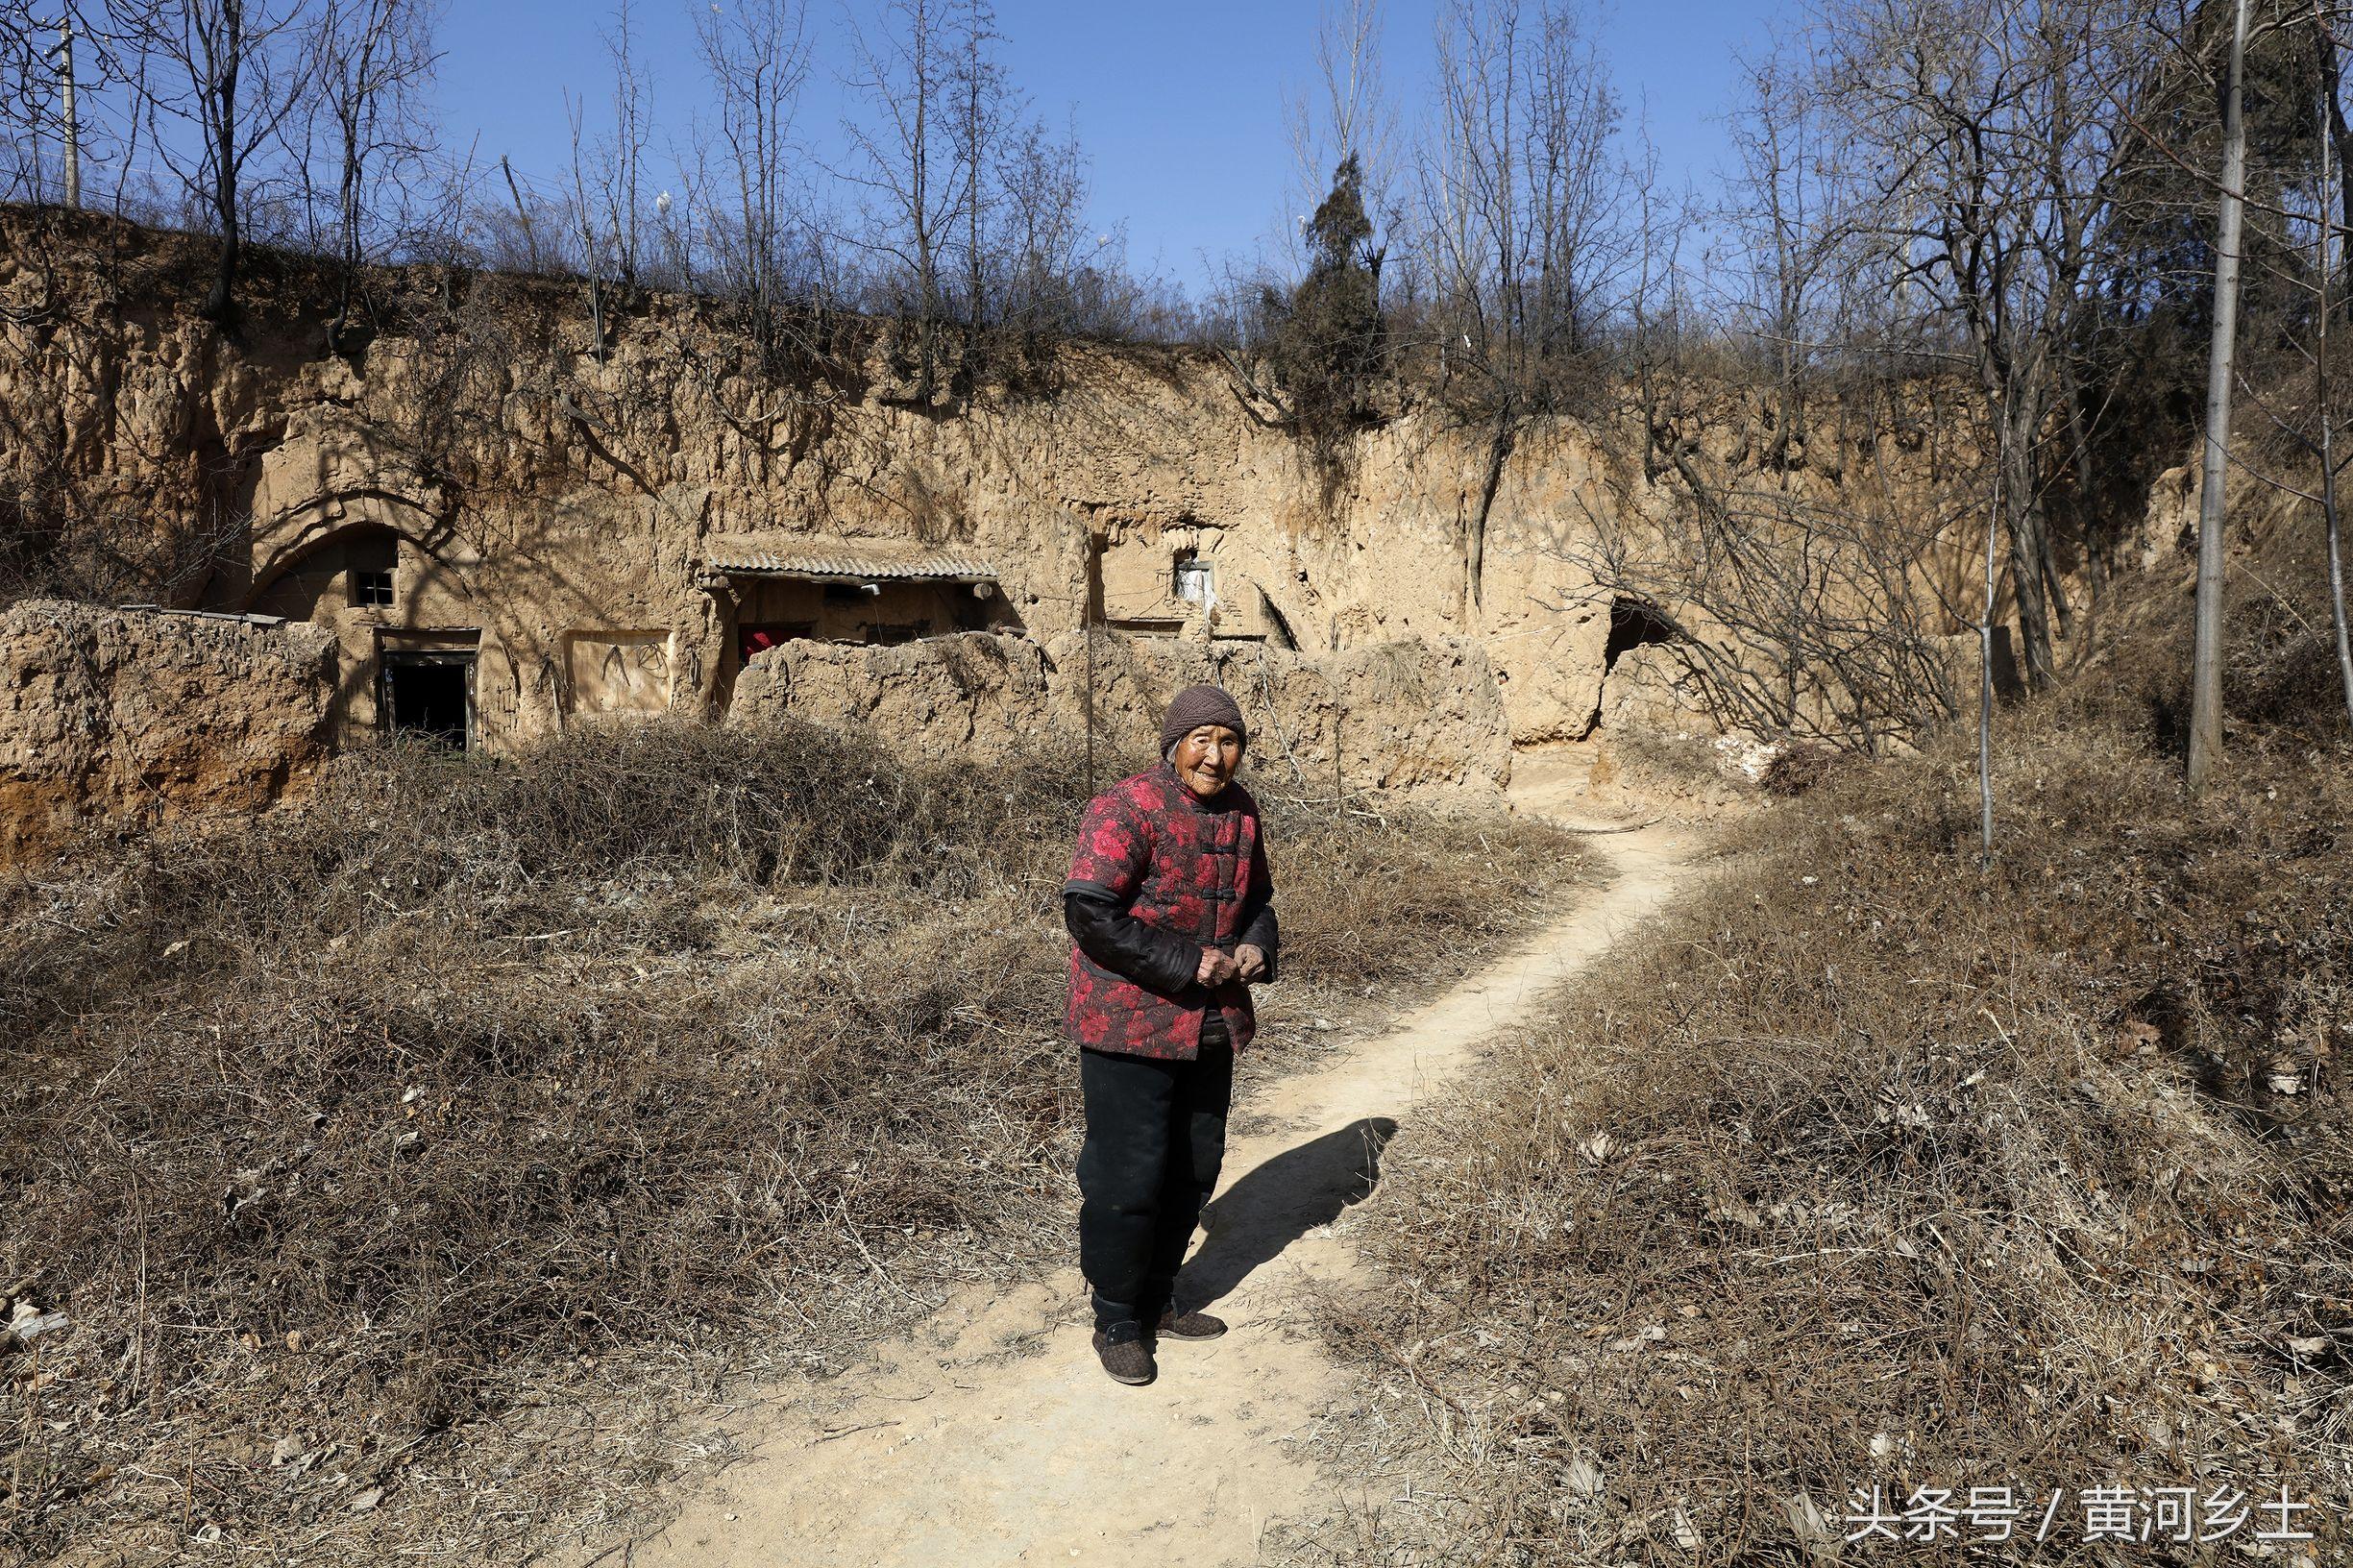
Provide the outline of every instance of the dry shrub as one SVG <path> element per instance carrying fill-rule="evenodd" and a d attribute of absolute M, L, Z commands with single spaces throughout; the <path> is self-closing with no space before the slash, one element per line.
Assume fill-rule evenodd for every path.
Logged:
<path fill-rule="evenodd" d="M 2120 674 L 2002 718 L 1998 860 L 1981 870 L 1973 853 L 1973 748 L 1962 735 L 1915 762 L 1847 770 L 1748 831 L 1750 857 L 1649 940 L 1566 996 L 1551 1028 L 1503 1042 L 1475 1089 L 1394 1152 L 1371 1247 L 1382 1285 L 1333 1307 L 1331 1333 L 1422 1409 L 1457 1503 L 1423 1549 L 1439 1560 L 1609 1563 L 1808 1561 L 1804 1498 L 1839 1537 L 1858 1485 L 1903 1508 L 1917 1487 L 2015 1486 L 2039 1513 L 2054 1486 L 2069 1493 L 2049 1542 L 2005 1548 L 2003 1560 L 2150 1564 L 2210 1560 L 2166 1542 L 2085 1545 L 2080 1487 L 2217 1486 L 2317 1503 L 2315 1561 L 2353 1561 L 2343 1506 L 2353 1487 L 2353 1126 L 2343 1065 L 2353 1041 L 2353 760 L 2330 689 L 2264 681 L 2273 617 L 2241 617 L 2233 691 L 2307 690 L 2303 700 L 2241 712 L 2230 768 L 2202 801 L 2185 801 L 2168 735 L 2132 679 L 2163 679 L 2154 647 L 2115 662 Z M 1847 1546 L 1842 1561 L 1952 1558 L 1949 1540 Z"/>
<path fill-rule="evenodd" d="M 0 1505 L 0 1559 L 139 1520 L 176 1551 L 202 1530 L 278 1560 L 382 1556 L 435 1531 L 407 1503 L 429 1488 L 502 1498 L 517 1531 L 555 1507 L 531 1460 L 504 1442 L 508 1415 L 549 1398 L 610 1421 L 629 1388 L 594 1386 L 598 1364 L 721 1361 L 789 1324 L 787 1364 L 834 1366 L 868 1334 L 876 1290 L 905 1313 L 948 1281 L 1066 1251 L 1075 1080 L 1059 1029 L 1065 957 L 1058 891 L 1086 789 L 1068 758 L 944 772 L 901 768 L 868 742 L 797 726 L 764 732 L 655 724 L 581 733 L 510 764 L 400 750 L 343 758 L 311 806 L 221 836 L 95 846 L 85 860 L 0 886 L 0 1173 L 12 1199 L 0 1236 L 0 1291 L 70 1314 L 75 1330 L 34 1359 L 0 1357 L 22 1420 Z M 1572 852 L 1558 837 L 1515 824 L 1267 803 L 1287 975 L 1268 999 L 1434 978 L 1533 916 Z M 1413 887 L 1391 910 L 1362 891 L 1402 870 Z M 380 1484 L 392 1496 L 365 1513 L 348 1505 Z"/>
<path fill-rule="evenodd" d="M 1846 754 L 1826 746 L 1800 742 L 1791 744 L 1775 754 L 1757 783 L 1766 795 L 1783 798 L 1792 798 L 1803 795 L 1821 783 L 1849 759 Z"/>

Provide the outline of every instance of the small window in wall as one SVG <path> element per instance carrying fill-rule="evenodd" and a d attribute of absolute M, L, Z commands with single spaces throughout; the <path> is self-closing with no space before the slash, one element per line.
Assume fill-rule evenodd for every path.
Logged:
<path fill-rule="evenodd" d="M 389 534 L 378 533 L 354 538 L 347 543 L 344 551 L 353 605 L 389 608 L 394 603 L 394 576 L 398 560 L 398 540 Z"/>
<path fill-rule="evenodd" d="M 1212 595 L 1212 569 L 1210 563 L 1188 554 L 1178 557 L 1173 566 L 1172 590 L 1175 599 L 1192 602 L 1206 602 Z"/>

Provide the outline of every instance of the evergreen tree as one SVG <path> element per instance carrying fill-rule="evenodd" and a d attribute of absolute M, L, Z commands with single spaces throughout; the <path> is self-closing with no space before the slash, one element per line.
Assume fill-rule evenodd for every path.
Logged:
<path fill-rule="evenodd" d="M 1381 359 L 1383 331 L 1378 289 L 1382 252 L 1373 245 L 1374 229 L 1363 206 L 1360 161 L 1353 154 L 1338 164 L 1330 192 L 1319 205 L 1309 225 L 1310 268 L 1287 298 L 1270 287 L 1263 304 L 1274 328 L 1267 355 L 1273 375 L 1287 396 L 1293 423 L 1327 458 L 1344 435 L 1367 420 L 1366 390 Z"/>

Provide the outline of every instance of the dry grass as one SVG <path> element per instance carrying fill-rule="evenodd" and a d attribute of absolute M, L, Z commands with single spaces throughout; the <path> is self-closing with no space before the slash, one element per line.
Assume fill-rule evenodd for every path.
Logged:
<path fill-rule="evenodd" d="M 376 1560 L 406 1546 L 504 1561 L 550 1516 L 617 1511 L 679 1461 L 643 1411 L 701 1397 L 730 1365 L 829 1367 L 965 1279 L 1020 1269 L 1067 1250 L 1075 1079 L 1059 1033 L 1063 963 L 1058 890 L 1084 787 L 1063 759 L 962 774 L 908 772 L 868 745 L 799 728 L 759 734 L 660 725 L 579 735 L 512 765 L 402 752 L 346 758 L 310 807 L 225 836 L 121 845 L 0 887 L 0 1290 L 70 1317 L 73 1331 L 0 1360 L 12 1420 L 0 1468 L 0 1559 L 219 1541 L 273 1561 Z M 1268 993 L 1270 1015 L 1439 978 L 1538 914 L 1574 852 L 1560 838 L 1508 822 L 1268 803 L 1289 982 Z"/>
<path fill-rule="evenodd" d="M 1445 1504 L 1410 1530 L 1354 1526 L 1319 1548 L 1345 1560 L 1509 1563 L 1801 1563 L 1824 1536 L 1802 1524 L 1808 1498 L 1837 1539 L 1856 1486 L 1881 1485 L 1900 1509 L 1918 1486 L 2014 1488 L 2068 1494 L 2050 1540 L 2000 1560 L 2150 1564 L 2221 1559 L 2168 1543 L 2085 1545 L 2079 1487 L 2218 1486 L 2319 1503 L 2315 1562 L 2353 1561 L 2344 1504 L 2353 1486 L 2353 1107 L 2343 1070 L 2353 1041 L 2353 764 L 2308 562 L 2269 551 L 2242 584 L 2231 664 L 2232 766 L 2203 802 L 2184 800 L 2174 750 L 2186 602 L 2151 586 L 2135 639 L 2064 694 L 2003 716 L 1998 861 L 1976 864 L 1971 736 L 1910 763 L 1840 769 L 1746 831 L 1748 854 L 1654 940 L 1564 1000 L 1551 1029 L 1503 1043 L 1476 1088 L 1396 1150 L 1368 1233 L 1382 1286 L 1331 1307 L 1329 1332 L 1389 1386 L 1446 1478 Z M 1957 1560 L 1956 1544 L 1849 1545 L 1842 1561 Z"/>

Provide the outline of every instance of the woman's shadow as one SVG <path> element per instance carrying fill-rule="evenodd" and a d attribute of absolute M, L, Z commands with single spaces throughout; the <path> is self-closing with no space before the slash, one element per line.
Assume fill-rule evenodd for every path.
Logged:
<path fill-rule="evenodd" d="M 1361 1119 L 1262 1163 L 1206 1208 L 1201 1218 L 1209 1237 L 1184 1268 L 1178 1293 L 1187 1304 L 1206 1306 L 1225 1296 L 1256 1268 L 1281 1254 L 1292 1240 L 1313 1228 L 1332 1222 L 1347 1208 L 1367 1196 L 1378 1182 L 1380 1154 L 1398 1127 L 1389 1116 Z"/>

